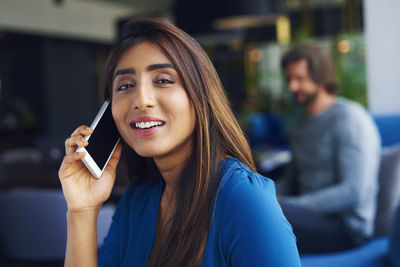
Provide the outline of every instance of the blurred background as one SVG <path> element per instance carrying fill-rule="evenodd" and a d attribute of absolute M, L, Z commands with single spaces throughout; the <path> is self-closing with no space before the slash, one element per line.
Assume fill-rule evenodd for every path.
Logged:
<path fill-rule="evenodd" d="M 60 189 L 57 172 L 64 153 L 64 141 L 79 124 L 90 124 L 102 102 L 103 72 L 108 53 L 112 44 L 118 36 L 120 25 L 133 16 L 160 16 L 169 20 L 196 38 L 211 58 L 220 76 L 240 122 L 248 137 L 261 172 L 273 176 L 276 170 L 290 158 L 287 149 L 287 134 L 298 112 L 293 105 L 280 69 L 280 57 L 291 45 L 304 42 L 317 42 L 333 57 L 341 87 L 340 95 L 362 104 L 375 116 L 398 116 L 400 109 L 399 45 L 400 41 L 400 2 L 396 0 L 241 0 L 1 0 L 0 5 L 0 191 L 4 195 L 14 190 L 39 190 L 41 196 Z M 0 265 L 9 266 L 13 264 L 38 262 L 43 266 L 43 259 L 57 267 L 64 247 L 59 248 L 53 255 L 34 258 L 30 255 L 18 255 L 22 250 L 13 251 L 7 241 L 0 244 Z M 128 184 L 121 165 L 116 187 L 110 202 L 116 202 Z M 5 220 L 7 209 L 0 206 L 0 222 Z M 399 136 L 400 132 L 390 130 L 388 143 L 393 144 L 392 136 Z M 65 212 L 65 204 L 60 200 L 58 211 Z M 38 197 L 33 196 L 29 201 L 18 198 L 20 202 L 34 202 Z M 65 220 L 61 215 L 59 224 Z M 0 224 L 4 231 L 6 223 Z M 29 221 L 35 219 L 33 214 Z"/>

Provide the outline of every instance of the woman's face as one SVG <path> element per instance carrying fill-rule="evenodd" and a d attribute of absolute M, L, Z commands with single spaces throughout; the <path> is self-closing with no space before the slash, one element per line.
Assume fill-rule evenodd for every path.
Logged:
<path fill-rule="evenodd" d="M 173 160 L 177 157 L 187 156 L 191 151 L 193 143 L 193 134 L 195 126 L 195 114 L 194 109 L 175 67 L 156 45 L 146 42 L 142 42 L 129 49 L 122 55 L 115 69 L 112 92 L 112 113 L 118 129 L 125 142 L 140 155 L 144 157 L 152 157 L 156 160 L 166 158 Z"/>

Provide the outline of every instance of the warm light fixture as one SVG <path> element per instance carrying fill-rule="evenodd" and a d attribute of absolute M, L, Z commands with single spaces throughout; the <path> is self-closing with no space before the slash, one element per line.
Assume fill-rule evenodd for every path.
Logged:
<path fill-rule="evenodd" d="M 278 0 L 231 0 L 226 2 L 226 8 L 219 18 L 214 21 L 213 24 L 214 29 L 219 30 L 229 30 L 243 28 L 250 28 L 259 27 L 267 25 L 274 25 L 277 19 L 283 12 L 283 6 L 282 1 Z"/>
<path fill-rule="evenodd" d="M 278 17 L 278 15 L 262 16 L 258 16 L 244 15 L 242 16 L 235 16 L 224 18 L 218 19 L 214 21 L 213 26 L 216 30 L 228 30 L 240 28 L 251 28 L 258 27 L 266 25 L 273 25 Z"/>
<path fill-rule="evenodd" d="M 346 54 L 350 52 L 353 48 L 353 46 L 351 42 L 345 39 L 341 40 L 337 43 L 337 51 L 342 54 Z"/>
<path fill-rule="evenodd" d="M 257 62 L 261 61 L 263 55 L 260 49 L 257 49 L 255 48 L 251 50 L 249 54 L 249 57 L 252 62 Z"/>
<path fill-rule="evenodd" d="M 289 43 L 290 41 L 290 21 L 288 17 L 286 16 L 279 16 L 276 20 L 276 31 L 277 39 L 278 43 L 284 45 Z"/>

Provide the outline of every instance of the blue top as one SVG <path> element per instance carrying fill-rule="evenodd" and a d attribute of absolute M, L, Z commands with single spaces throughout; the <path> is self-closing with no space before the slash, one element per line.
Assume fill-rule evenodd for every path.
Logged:
<path fill-rule="evenodd" d="M 291 227 L 282 212 L 277 200 L 273 181 L 249 170 L 243 163 L 236 159 L 231 158 L 223 161 L 220 167 L 223 176 L 220 183 L 220 188 L 217 198 L 215 214 L 211 225 L 207 243 L 203 256 L 201 266 L 301 266 L 296 245 L 296 240 Z M 153 242 L 155 238 L 158 210 L 163 188 L 163 183 L 153 186 L 131 186 L 123 196 L 116 211 L 108 234 L 99 252 L 98 261 L 100 266 L 147 266 L 147 262 L 152 250 Z"/>

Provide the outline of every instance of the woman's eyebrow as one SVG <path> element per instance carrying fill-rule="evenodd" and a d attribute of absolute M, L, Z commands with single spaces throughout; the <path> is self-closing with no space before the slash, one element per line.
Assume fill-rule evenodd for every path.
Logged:
<path fill-rule="evenodd" d="M 121 70 L 117 70 L 114 75 L 114 80 L 116 76 L 124 74 L 134 74 L 136 73 L 134 69 L 119 69 Z"/>
<path fill-rule="evenodd" d="M 157 69 L 168 68 L 176 69 L 177 68 L 173 65 L 169 63 L 165 63 L 161 64 L 153 64 L 148 66 L 147 69 L 148 71 L 152 71 Z"/>
<path fill-rule="evenodd" d="M 163 63 L 159 64 L 154 64 L 150 65 L 145 69 L 148 71 L 152 71 L 157 69 L 168 68 L 176 69 L 177 68 L 173 65 L 169 63 Z M 131 68 L 126 68 L 128 69 L 121 69 L 116 71 L 114 75 L 114 80 L 116 76 L 126 74 L 135 74 L 136 72 L 135 70 Z"/>

